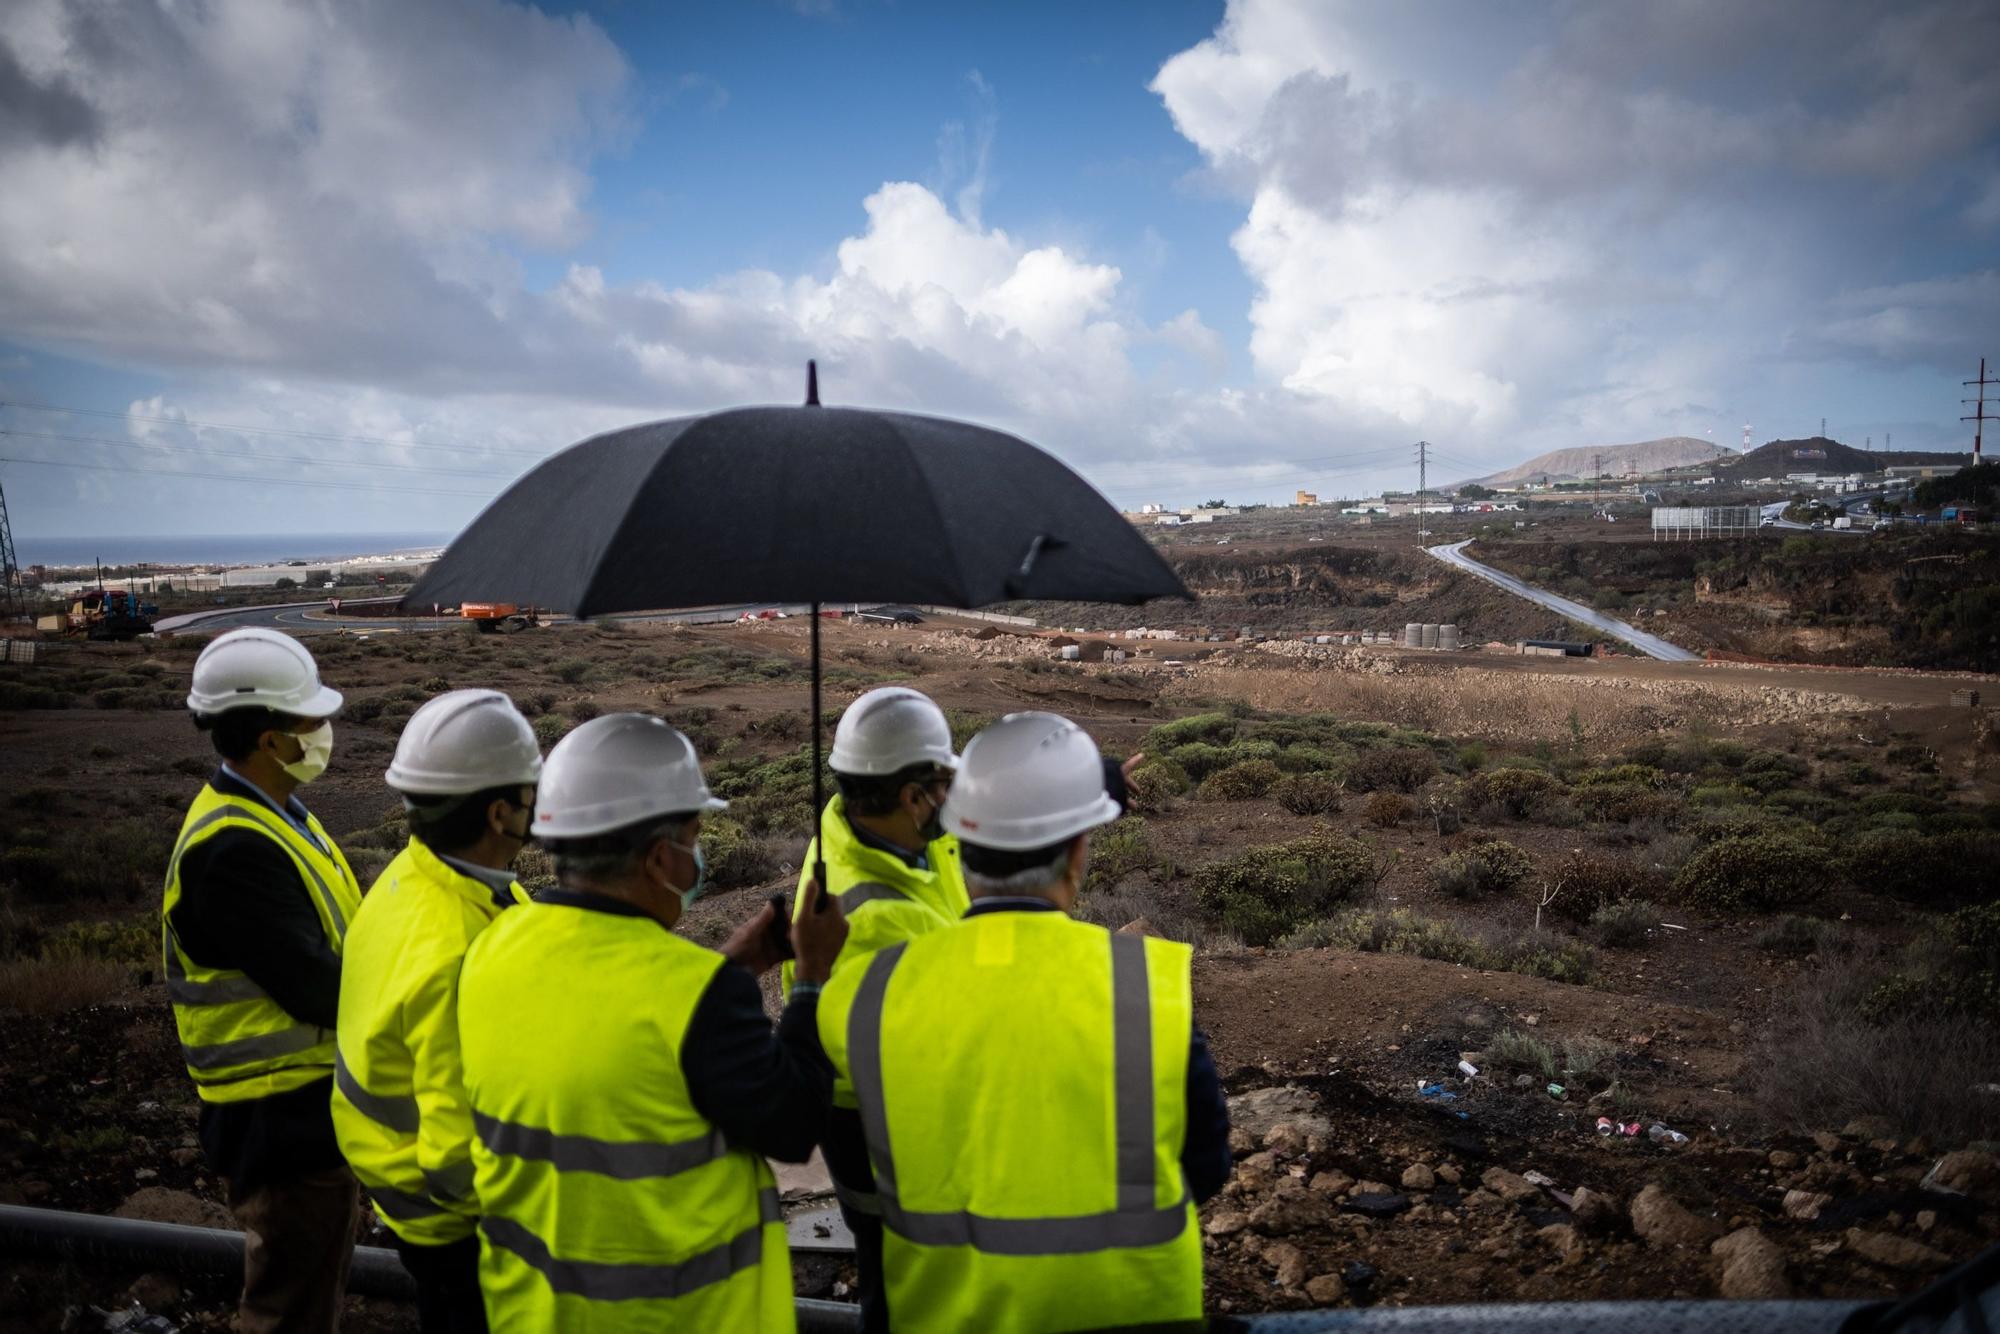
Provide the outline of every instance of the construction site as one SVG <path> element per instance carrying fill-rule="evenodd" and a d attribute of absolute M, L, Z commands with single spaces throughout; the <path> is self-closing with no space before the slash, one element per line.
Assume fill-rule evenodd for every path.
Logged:
<path fill-rule="evenodd" d="M 1219 1315 L 1332 1307 L 1676 1297 L 1869 1299 L 1911 1290 L 2000 1234 L 1992 905 L 2000 859 L 2000 751 L 1990 675 L 1523 654 L 1547 621 L 1415 556 L 1364 549 L 1362 577 L 1421 598 L 1328 606 L 1291 634 L 1148 627 L 1080 634 L 1068 607 L 1026 623 L 925 612 L 826 623 L 828 712 L 881 682 L 911 683 L 944 705 L 961 740 L 1003 713 L 1040 707 L 1075 717 L 1112 756 L 1143 752 L 1129 815 L 1096 836 L 1080 917 L 1194 944 L 1196 1009 L 1230 1096 L 1236 1175 L 1202 1213 L 1209 1311 Z M 58 642 L 0 669 L 0 953 L 5 1203 L 227 1228 L 229 1218 L 193 1138 L 194 1108 L 162 990 L 155 900 L 174 815 L 212 761 L 180 706 L 203 626 L 127 643 Z M 341 759 L 314 789 L 315 809 L 368 881 L 404 841 L 403 819 L 378 779 L 402 723 L 427 697 L 470 682 L 508 691 L 546 744 L 598 713 L 632 708 L 662 715 L 693 739 L 730 811 L 703 834 L 717 893 L 693 907 L 680 930 L 714 944 L 758 897 L 796 881 L 807 819 L 806 621 L 765 607 L 708 626 L 635 619 L 524 625 L 507 635 L 424 617 L 361 623 L 315 608 L 301 624 L 328 680 L 347 693 Z M 47 1329 L 67 1310 L 137 1302 L 195 1328 L 225 1325 L 234 1290 L 228 1276 L 109 1260 L 59 1263 L 9 1258 L 1 1322 Z M 784 1176 L 800 1297 L 835 1304 L 853 1291 L 825 1176 L 809 1169 Z M 1306 604 L 1285 560 L 1242 551 L 1252 575 L 1217 574 L 1197 612 L 1216 623 Z M 351 1297 L 350 1328 L 415 1328 L 393 1297 Z M 1456 625 L 1460 649 L 1424 648 L 1425 624 Z M 517 868 L 531 890 L 550 873 L 532 851 Z"/>

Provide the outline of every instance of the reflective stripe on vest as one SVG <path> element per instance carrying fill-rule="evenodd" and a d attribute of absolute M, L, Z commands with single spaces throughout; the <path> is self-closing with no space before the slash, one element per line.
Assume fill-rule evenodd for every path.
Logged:
<path fill-rule="evenodd" d="M 262 987 L 246 976 L 234 975 L 199 981 L 189 979 L 177 948 L 170 948 L 165 951 L 164 963 L 167 990 L 171 1003 L 188 1006 L 209 1006 L 229 1004 L 247 1000 L 270 1000 Z"/>
<path fill-rule="evenodd" d="M 903 902 L 912 901 L 908 895 L 890 886 L 876 882 L 865 882 L 856 885 L 836 896 L 843 913 L 851 914 L 866 903 L 886 900 Z"/>
<path fill-rule="evenodd" d="M 759 1221 L 730 1239 L 676 1264 L 627 1263 L 622 1265 L 555 1258 L 542 1238 L 512 1219 L 493 1215 L 484 1216 L 478 1225 L 488 1242 L 507 1251 L 540 1273 L 556 1293 L 609 1302 L 682 1297 L 759 1265 L 763 1257 L 763 1228 L 782 1219 L 777 1190 L 765 1188 L 758 1193 Z"/>
<path fill-rule="evenodd" d="M 177 838 L 169 864 L 162 908 L 163 970 L 185 1062 L 203 1100 L 214 1102 L 244 1101 L 298 1088 L 325 1076 L 335 1057 L 332 1031 L 298 1021 L 240 969 L 209 967 L 187 955 L 174 930 L 174 915 L 181 902 L 181 868 L 188 851 L 227 827 L 245 828 L 271 840 L 287 858 L 332 950 L 339 954 L 350 912 L 360 899 L 344 859 L 329 841 L 322 847 L 266 807 L 205 786 L 195 800 Z"/>
<path fill-rule="evenodd" d="M 187 1066 L 205 1068 L 226 1067 L 276 1059 L 311 1049 L 324 1041 L 324 1031 L 311 1025 L 297 1025 L 276 1031 L 205 1046 L 182 1045 L 182 1051 Z"/>
<path fill-rule="evenodd" d="M 177 877 L 179 862 L 186 849 L 198 834 L 218 821 L 228 818 L 246 819 L 266 828 L 258 811 L 242 804 L 231 802 L 212 809 L 186 829 L 172 856 L 170 876 Z M 333 928 L 336 949 L 346 934 L 346 919 L 337 897 L 309 859 L 294 856 L 294 861 L 304 869 Z M 267 808 L 262 808 L 264 814 L 276 815 Z M 326 851 L 324 855 L 331 857 L 331 851 Z"/>
<path fill-rule="evenodd" d="M 551 1163 L 560 1172 L 589 1172 L 619 1180 L 633 1180 L 674 1176 L 723 1158 L 730 1149 L 719 1129 L 699 1138 L 669 1143 L 606 1140 L 577 1135 L 557 1134 L 541 1128 L 496 1119 L 474 1110 L 471 1116 L 481 1142 L 495 1154 Z"/>
<path fill-rule="evenodd" d="M 967 1245 L 989 1254 L 1022 1256 L 1080 1254 L 1108 1249 L 1157 1246 L 1178 1238 L 1188 1224 L 1187 1195 L 1165 1209 L 1155 1207 L 1156 1186 L 1151 1000 L 1144 937 L 1112 934 L 1110 938 L 1114 1019 L 1114 1079 L 1118 1207 L 1109 1213 L 1001 1219 L 965 1211 L 910 1211 L 901 1206 L 884 1102 L 881 1047 L 883 1010 L 889 981 L 907 946 L 899 943 L 874 954 L 856 992 L 848 1020 L 848 1061 L 874 1171 L 881 1213 L 887 1227 L 913 1243 L 934 1246 Z"/>
<path fill-rule="evenodd" d="M 348 1068 L 340 1051 L 335 1048 L 335 1083 L 340 1092 L 355 1109 L 370 1119 L 394 1131 L 411 1135 L 418 1133 L 420 1126 L 420 1108 L 415 1096 L 394 1096 L 377 1094 L 365 1088 Z"/>

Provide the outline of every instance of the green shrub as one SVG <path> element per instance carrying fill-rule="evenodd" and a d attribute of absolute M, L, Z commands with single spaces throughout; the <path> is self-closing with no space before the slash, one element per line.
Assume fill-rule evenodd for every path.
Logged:
<path fill-rule="evenodd" d="M 1779 752 L 1759 750 L 1749 753 L 1740 768 L 1740 781 L 1755 791 L 1769 793 L 1792 787 L 1809 775 L 1810 766 L 1803 758 Z"/>
<path fill-rule="evenodd" d="M 1747 910 L 1767 910 L 1813 902 L 1823 893 L 1832 870 L 1831 860 L 1821 846 L 1779 833 L 1761 833 L 1743 837 L 1725 838 L 1698 851 L 1675 877 L 1674 888 L 1685 901 L 1695 906 L 1726 913 Z"/>
<path fill-rule="evenodd" d="M 580 698 L 570 702 L 566 708 L 567 715 L 575 722 L 580 723 L 590 721 L 602 714 L 602 709 L 593 699 Z"/>
<path fill-rule="evenodd" d="M 764 842 L 752 836 L 742 823 L 725 815 L 708 814 L 702 818 L 700 840 L 710 881 L 718 888 L 730 888 L 762 882 L 777 873 L 778 867 Z"/>
<path fill-rule="evenodd" d="M 1865 831 L 1847 843 L 1843 851 L 1844 876 L 1854 887 L 1918 903 L 1945 903 L 1989 897 L 1996 893 L 1996 863 L 2000 863 L 2000 840 L 1990 834 L 1957 832 L 1930 834 L 1905 829 L 1877 828 Z"/>
<path fill-rule="evenodd" d="M 1548 815 L 1554 806 L 1566 798 L 1567 788 L 1561 781 L 1537 769 L 1503 768 L 1479 773 L 1466 780 L 1465 797 L 1471 807 L 1489 818 L 1505 818 L 1521 821 L 1533 821 Z"/>
<path fill-rule="evenodd" d="M 1628 900 L 1600 907 L 1590 918 L 1591 925 L 1597 929 L 1601 943 L 1613 948 L 1630 948 L 1644 943 L 1650 932 L 1661 920 L 1660 910 L 1652 902 L 1641 900 Z"/>
<path fill-rule="evenodd" d="M 1431 751 L 1410 747 L 1391 747 L 1361 751 L 1347 767 L 1347 780 L 1350 787 L 1359 792 L 1384 790 L 1407 793 L 1414 792 L 1438 773 L 1437 760 Z"/>
<path fill-rule="evenodd" d="M 1575 922 L 1589 922 L 1600 909 L 1621 900 L 1639 898 L 1666 887 L 1634 863 L 1623 858 L 1578 848 L 1564 854 L 1551 866 L 1545 878 L 1544 890 L 1554 891 L 1549 904 L 1551 912 Z"/>
<path fill-rule="evenodd" d="M 1693 788 L 1689 795 L 1689 804 L 1698 807 L 1723 807 L 1757 804 L 1758 794 L 1744 785 L 1726 782 L 1700 784 Z"/>
<path fill-rule="evenodd" d="M 1484 947 L 1479 940 L 1454 922 L 1422 916 L 1404 908 L 1391 911 L 1353 910 L 1300 928 L 1283 941 L 1290 948 L 1339 948 L 1358 952 L 1403 954 L 1473 967 L 1486 967 Z"/>
<path fill-rule="evenodd" d="M 1587 817 L 1607 823 L 1630 823 L 1640 820 L 1656 820 L 1666 825 L 1678 817 L 1683 803 L 1673 795 L 1639 783 L 1599 781 L 1577 786 L 1571 797 Z"/>
<path fill-rule="evenodd" d="M 1658 788 L 1666 785 L 1666 776 L 1663 770 L 1651 765 L 1628 762 L 1614 766 L 1587 770 L 1574 779 L 1578 788 L 1597 785 L 1634 785 L 1646 788 Z"/>
<path fill-rule="evenodd" d="M 1332 814 L 1339 810 L 1345 783 L 1328 773 L 1295 773 L 1282 778 L 1272 787 L 1270 795 L 1286 810 L 1296 815 L 1305 816 Z"/>
<path fill-rule="evenodd" d="M 1197 905 L 1211 918 L 1252 945 L 1266 944 L 1360 893 L 1376 880 L 1375 855 L 1370 843 L 1321 830 L 1283 843 L 1249 848 L 1228 859 L 1198 867 L 1193 880 Z"/>
<path fill-rule="evenodd" d="M 1560 1069 L 1559 1059 L 1555 1044 L 1534 1034 L 1508 1028 L 1501 1031 L 1488 1041 L 1485 1052 L 1489 1065 L 1505 1070 L 1529 1072 L 1546 1081 L 1555 1081 Z"/>
<path fill-rule="evenodd" d="M 1369 794 L 1363 806 L 1364 819 L 1373 826 L 1384 829 L 1397 828 L 1408 822 L 1415 814 L 1415 805 L 1409 798 L 1397 792 L 1378 791 Z"/>
<path fill-rule="evenodd" d="M 1752 941 L 1761 950 L 1784 957 L 1799 958 L 1825 953 L 1841 939 L 1840 927 L 1835 923 L 1815 918 L 1784 913 L 1758 931 Z"/>
<path fill-rule="evenodd" d="M 1432 886 L 1449 897 L 1464 899 L 1513 890 L 1526 881 L 1533 871 L 1533 863 L 1529 855 L 1513 844 L 1498 840 L 1477 844 L 1449 855 L 1434 863 L 1429 872 Z"/>
<path fill-rule="evenodd" d="M 1288 746 L 1279 752 L 1276 762 L 1281 769 L 1294 774 L 1323 774 L 1338 775 L 1344 773 L 1349 763 L 1349 757 L 1345 752 L 1308 745 Z"/>
<path fill-rule="evenodd" d="M 1186 770 L 1172 760 L 1148 758 L 1127 780 L 1128 801 L 1132 809 L 1145 814 L 1160 814 L 1170 809 L 1175 799 L 1187 793 L 1192 785 Z"/>
<path fill-rule="evenodd" d="M 560 715 L 550 713 L 535 719 L 532 725 L 538 743 L 545 748 L 553 746 L 572 726 L 571 720 Z"/>
<path fill-rule="evenodd" d="M 1458 746 L 1456 753 L 1457 766 L 1463 771 L 1469 773 L 1475 772 L 1483 768 L 1487 761 L 1487 753 L 1482 743 L 1470 742 Z"/>
<path fill-rule="evenodd" d="M 1164 753 L 1163 757 L 1171 761 L 1195 783 L 1209 775 L 1239 761 L 1242 757 L 1231 747 L 1219 746 L 1204 742 L 1195 742 L 1174 747 Z"/>
<path fill-rule="evenodd" d="M 1595 958 L 1588 946 L 1578 940 L 1545 932 L 1530 932 L 1490 947 L 1489 960 L 1484 966 L 1574 985 L 1587 985 L 1596 974 Z"/>
<path fill-rule="evenodd" d="M 1778 811 L 1817 824 L 1822 823 L 1844 810 L 1845 803 L 1821 793 L 1795 788 L 1785 788 L 1769 793 L 1765 798 L 1765 809 Z"/>
<path fill-rule="evenodd" d="M 1110 888 L 1129 875 L 1152 867 L 1158 859 L 1149 839 L 1145 820 L 1136 815 L 1118 820 L 1093 834 L 1090 845 L 1090 865 L 1084 892 L 1093 892 Z"/>
<path fill-rule="evenodd" d="M 1264 796 L 1284 775 L 1274 763 L 1265 759 L 1252 759 L 1233 764 L 1212 774 L 1203 781 L 1197 793 L 1198 797 L 1207 800 L 1234 801 L 1255 799 Z"/>
<path fill-rule="evenodd" d="M 1235 718 L 1223 713 L 1207 713 L 1190 716 L 1156 726 L 1149 732 L 1141 749 L 1149 754 L 1162 754 L 1182 745 L 1199 742 L 1226 743 L 1237 735 L 1239 724 Z"/>
<path fill-rule="evenodd" d="M 569 658 L 557 662 L 549 668 L 551 674 L 557 679 L 567 684 L 581 684 L 591 671 L 593 665 L 587 660 L 579 658 Z"/>

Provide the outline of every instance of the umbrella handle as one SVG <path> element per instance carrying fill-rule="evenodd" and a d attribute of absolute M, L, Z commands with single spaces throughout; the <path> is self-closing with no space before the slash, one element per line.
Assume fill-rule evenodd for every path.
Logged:
<path fill-rule="evenodd" d="M 823 847 L 822 833 L 824 804 L 821 751 L 822 739 L 822 689 L 820 603 L 814 600 L 810 603 L 811 623 L 811 721 L 812 743 L 811 752 L 814 826 L 813 835 L 814 858 L 812 872 L 820 891 L 815 903 L 815 912 L 824 912 L 828 900 L 825 863 L 820 851 Z"/>

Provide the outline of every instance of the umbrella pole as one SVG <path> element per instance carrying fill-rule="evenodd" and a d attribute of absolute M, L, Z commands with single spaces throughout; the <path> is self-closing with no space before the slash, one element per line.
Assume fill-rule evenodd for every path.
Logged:
<path fill-rule="evenodd" d="M 827 887 L 822 835 L 824 798 L 823 794 L 821 749 L 822 733 L 821 604 L 815 600 L 810 604 L 811 620 L 811 718 L 812 744 L 811 751 L 814 825 L 813 836 L 814 860 L 811 873 L 820 890 L 815 911 L 825 911 Z"/>

